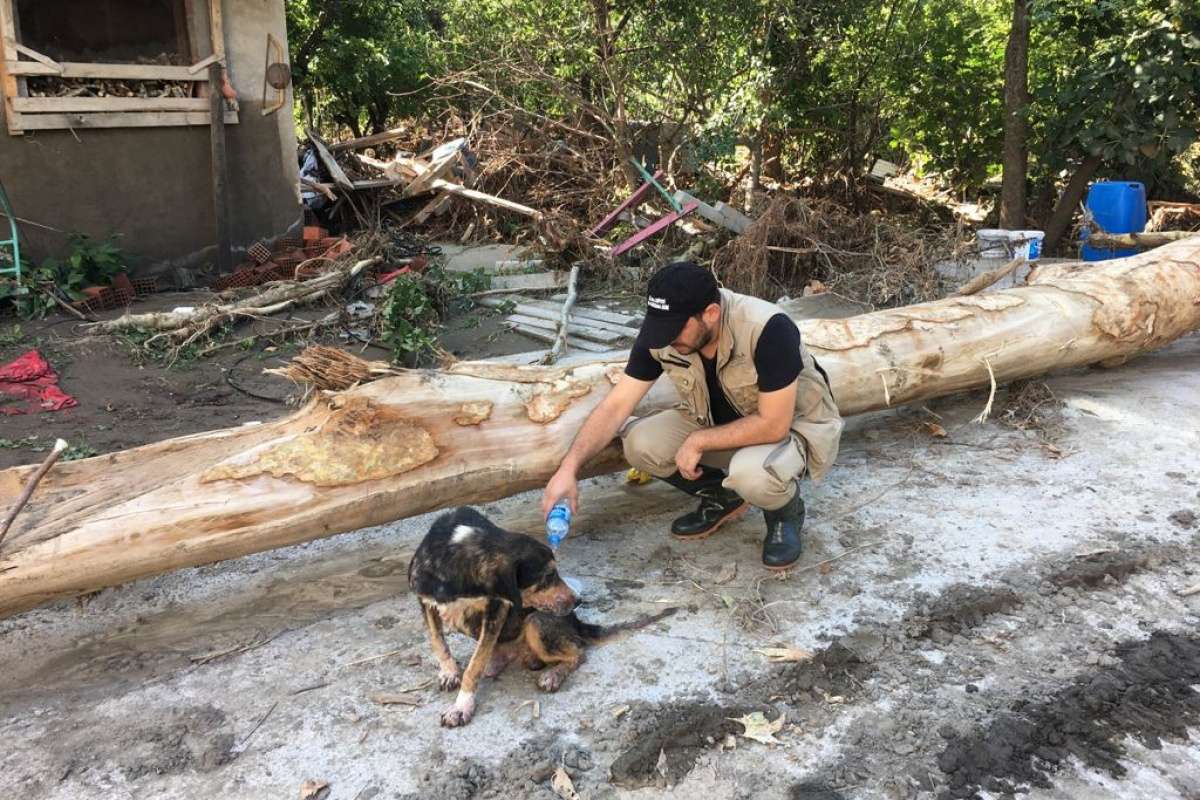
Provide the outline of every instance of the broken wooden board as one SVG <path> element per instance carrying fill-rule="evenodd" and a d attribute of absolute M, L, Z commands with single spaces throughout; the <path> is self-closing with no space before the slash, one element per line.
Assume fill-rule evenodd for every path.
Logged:
<path fill-rule="evenodd" d="M 567 284 L 568 273 L 563 271 L 554 271 L 550 272 L 514 274 L 506 275 L 495 275 L 491 277 L 491 290 L 531 291 L 536 290 L 551 290 L 564 288 Z"/>
<path fill-rule="evenodd" d="M 561 306 L 555 307 L 551 304 L 536 304 L 528 302 L 519 302 L 510 308 L 511 312 L 539 319 L 551 321 L 557 324 L 561 315 Z M 635 338 L 638 333 L 638 329 L 616 324 L 598 319 L 578 319 L 573 309 L 571 315 L 571 325 L 577 324 L 612 333 L 624 338 Z M 512 301 L 493 297 L 480 299 L 481 304 L 491 307 L 497 307 L 508 308 Z"/>
<path fill-rule="evenodd" d="M 568 322 L 568 334 L 600 343 L 612 345 L 626 340 L 630 337 L 621 334 L 573 322 Z M 506 321 L 516 325 L 520 325 L 541 330 L 558 331 L 559 321 L 516 313 L 507 317 Z"/>
<path fill-rule="evenodd" d="M 572 308 L 571 313 L 573 317 L 579 317 L 591 320 L 596 320 L 636 329 L 640 326 L 640 317 L 586 306 L 577 305 Z M 566 298 L 561 295 L 551 297 L 549 300 L 531 299 L 518 297 L 513 299 L 517 302 L 550 308 L 561 307 L 561 301 Z"/>
<path fill-rule="evenodd" d="M 719 202 L 716 206 L 710 205 L 696 198 L 684 190 L 677 190 L 673 196 L 681 205 L 696 202 L 696 214 L 717 225 L 739 234 L 745 231 L 754 221 L 730 206 Z"/>
<path fill-rule="evenodd" d="M 319 159 L 329 173 L 335 184 L 344 191 L 354 191 L 353 183 L 331 154 L 326 144 L 316 132 L 309 130 L 307 134 L 310 141 L 317 152 Z"/>
<path fill-rule="evenodd" d="M 552 343 L 555 341 L 557 334 L 556 330 L 547 330 L 524 325 L 514 325 L 513 330 L 540 341 Z M 571 349 L 580 350 L 596 353 L 608 352 L 610 348 L 604 345 L 582 339 L 569 335 L 567 339 L 567 347 Z"/>

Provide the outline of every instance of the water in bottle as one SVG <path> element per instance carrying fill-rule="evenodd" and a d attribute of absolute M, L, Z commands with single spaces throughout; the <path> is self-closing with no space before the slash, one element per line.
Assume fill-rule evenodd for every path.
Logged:
<path fill-rule="evenodd" d="M 551 549 L 556 551 L 561 543 L 567 536 L 571 521 L 571 513 L 568 504 L 563 500 L 554 505 L 547 516 L 546 523 L 547 540 Z"/>

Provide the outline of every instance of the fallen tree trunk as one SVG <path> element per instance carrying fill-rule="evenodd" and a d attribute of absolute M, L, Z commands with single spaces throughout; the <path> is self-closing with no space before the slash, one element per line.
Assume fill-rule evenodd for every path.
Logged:
<path fill-rule="evenodd" d="M 1085 242 L 1090 246 L 1099 249 L 1119 249 L 1139 247 L 1145 249 L 1158 247 L 1176 241 L 1183 240 L 1196 235 L 1196 232 L 1174 231 L 1160 231 L 1156 232 L 1116 234 L 1100 233 L 1092 233 Z"/>
<path fill-rule="evenodd" d="M 0 551 L 0 614 L 10 614 L 56 598 L 79 594 L 172 569 L 237 557 L 454 505 L 488 501 L 542 485 L 556 467 L 577 428 L 622 370 L 622 361 L 562 367 L 462 363 L 442 371 L 417 371 L 379 380 L 342 393 L 317 395 L 305 409 L 279 421 L 205 433 L 62 465 L 47 476 Z M 1091 264 L 1046 265 L 1037 270 L 1028 286 L 834 320 L 801 320 L 804 339 L 830 375 L 842 413 L 853 414 L 989 385 L 992 375 L 1001 382 L 1099 362 L 1113 364 L 1200 328 L 1200 236 L 1133 257 Z M 12 505 L 35 466 L 0 470 L 0 508 Z M 675 404 L 674 390 L 663 382 L 645 400 L 645 411 Z M 588 466 L 590 475 L 619 468 L 622 461 L 614 445 Z"/>

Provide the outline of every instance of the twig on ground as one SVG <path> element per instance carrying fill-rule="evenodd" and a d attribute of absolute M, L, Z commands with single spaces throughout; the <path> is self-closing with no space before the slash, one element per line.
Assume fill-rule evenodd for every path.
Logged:
<path fill-rule="evenodd" d="M 342 668 L 353 666 L 402 654 L 408 651 L 404 649 L 390 651 L 385 653 L 356 660 L 343 665 Z"/>
<path fill-rule="evenodd" d="M 995 376 L 989 360 L 985 357 L 983 360 L 988 372 L 990 380 L 990 393 L 986 404 L 982 411 L 973 421 L 982 424 L 987 420 L 991 412 L 996 393 L 997 387 Z"/>
<path fill-rule="evenodd" d="M 278 701 L 275 701 L 264 715 L 259 720 L 251 730 L 233 750 L 235 756 L 243 753 L 251 738 L 272 714 L 278 705 Z"/>
<path fill-rule="evenodd" d="M 29 501 L 37 486 L 68 446 L 67 442 L 62 439 L 57 439 L 53 448 L 30 478 L 22 492 L 0 526 L 0 545 L 4 539 L 17 516 Z"/>

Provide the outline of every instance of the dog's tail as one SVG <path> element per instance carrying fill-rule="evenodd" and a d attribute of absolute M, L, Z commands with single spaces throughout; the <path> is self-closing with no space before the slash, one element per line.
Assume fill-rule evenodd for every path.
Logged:
<path fill-rule="evenodd" d="M 604 626 L 587 623 L 572 614 L 574 627 L 581 637 L 594 642 L 601 642 L 609 640 L 622 633 L 640 629 L 673 615 L 678 611 L 679 607 L 670 607 L 654 614 L 642 616 L 626 622 Z"/>

